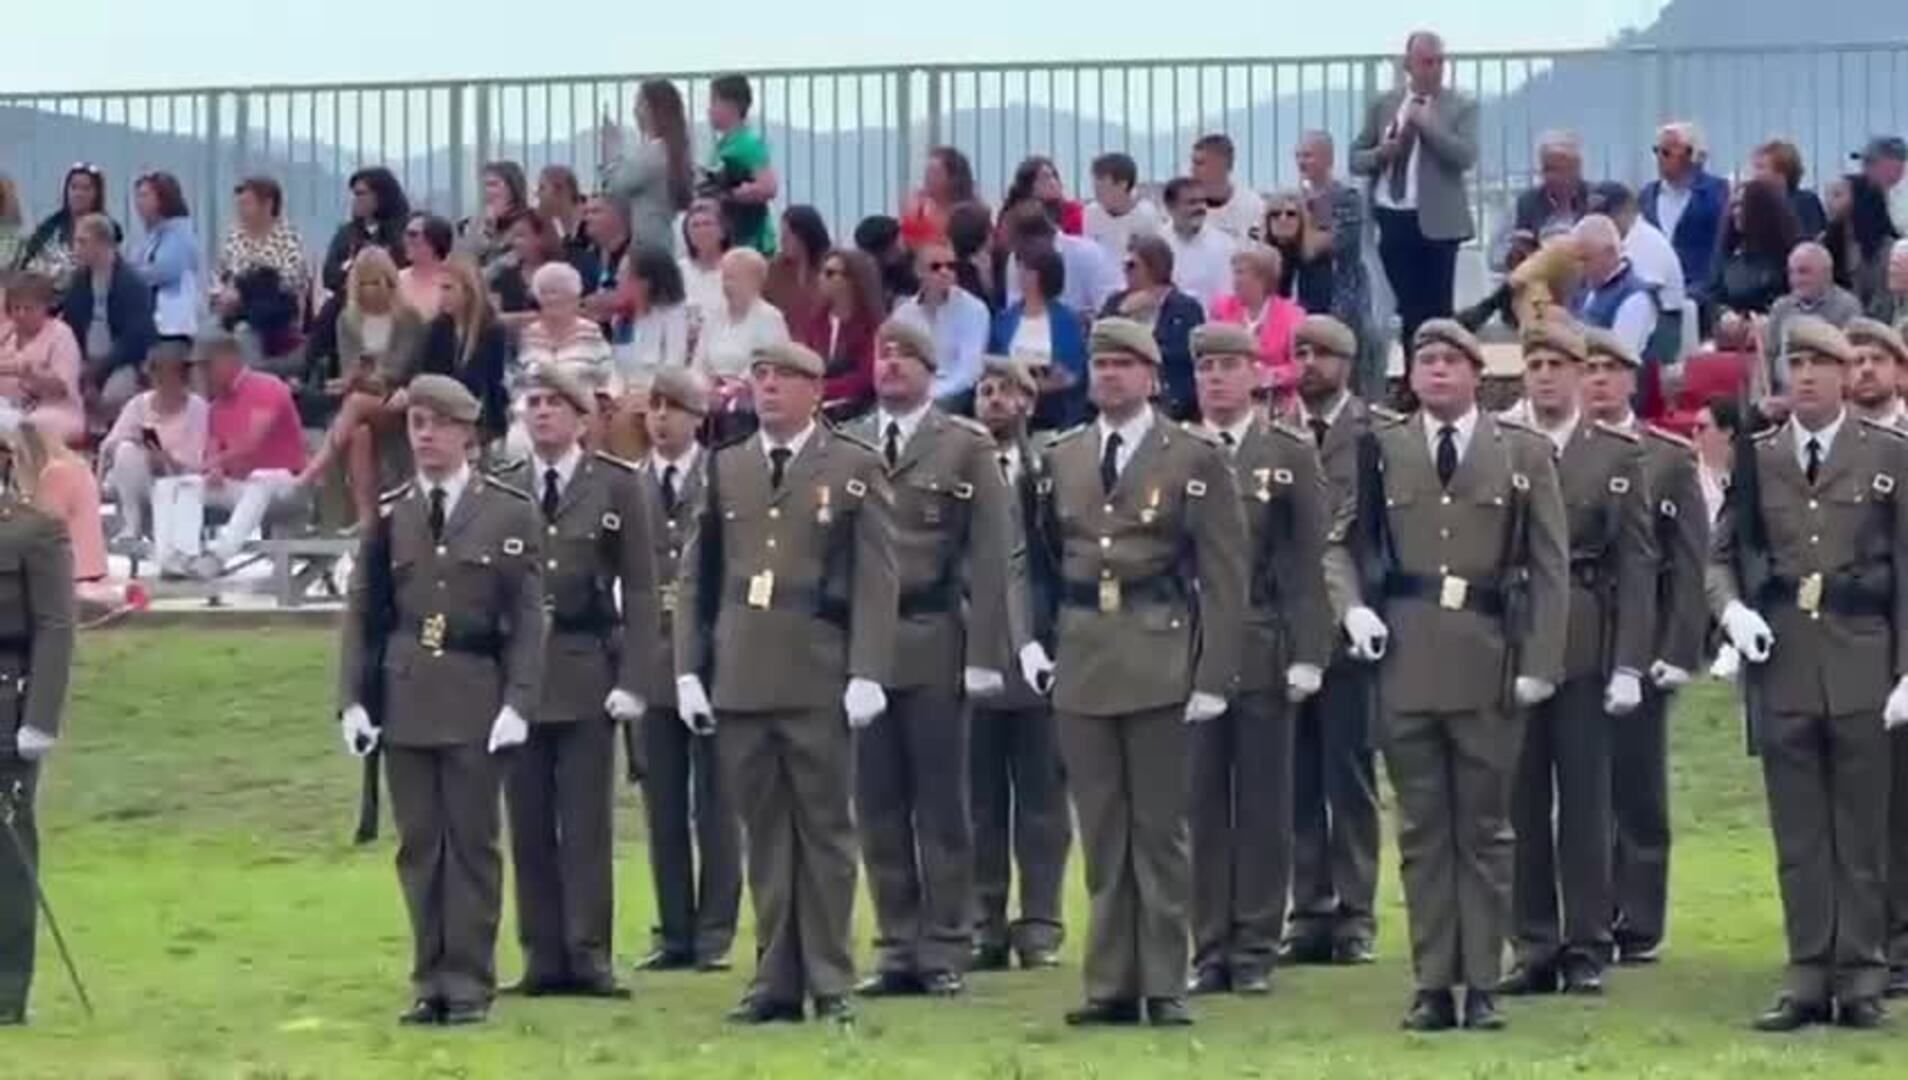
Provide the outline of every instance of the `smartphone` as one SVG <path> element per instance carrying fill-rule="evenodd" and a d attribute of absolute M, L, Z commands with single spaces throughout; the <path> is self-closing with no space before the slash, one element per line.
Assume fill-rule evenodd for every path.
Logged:
<path fill-rule="evenodd" d="M 147 448 L 156 450 L 160 448 L 160 441 L 158 433 L 156 429 L 151 427 L 146 427 L 142 429 L 142 442 Z"/>

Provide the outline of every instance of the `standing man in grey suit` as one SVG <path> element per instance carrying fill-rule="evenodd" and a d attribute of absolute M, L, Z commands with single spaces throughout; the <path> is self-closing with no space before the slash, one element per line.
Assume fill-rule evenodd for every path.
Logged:
<path fill-rule="evenodd" d="M 1477 153 L 1477 105 L 1471 97 L 1444 85 L 1445 57 L 1443 40 L 1431 31 L 1417 31 L 1408 38 L 1404 55 L 1405 85 L 1379 96 L 1369 105 L 1363 127 L 1350 149 L 1351 171 L 1370 179 L 1381 261 L 1396 301 L 1403 342 L 1414 342 L 1417 329 L 1425 320 L 1452 314 L 1456 256 L 1461 243 L 1473 236 L 1473 221 L 1465 185 L 1465 173 L 1474 165 Z M 1412 357 L 1407 349 L 1407 375 Z"/>

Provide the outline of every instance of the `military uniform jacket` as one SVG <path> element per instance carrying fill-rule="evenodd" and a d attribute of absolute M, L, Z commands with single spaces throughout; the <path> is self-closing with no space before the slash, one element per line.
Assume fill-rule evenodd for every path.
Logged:
<path fill-rule="evenodd" d="M 1730 600 L 1738 599 L 1761 614 L 1774 632 L 1774 645 L 1768 661 L 1757 672 L 1767 710 L 1820 716 L 1879 712 L 1898 676 L 1908 672 L 1908 636 L 1897 631 L 1908 626 L 1908 504 L 1903 501 L 1902 481 L 1908 477 L 1908 442 L 1894 429 L 1859 420 L 1851 412 L 1839 430 L 1811 487 L 1796 456 L 1793 420 L 1755 438 L 1761 524 L 1768 540 L 1773 587 L 1791 595 L 1740 596 L 1734 562 L 1739 539 L 1732 514 L 1739 487 L 1731 485 L 1718 529 L 1707 581 L 1711 608 L 1719 616 Z M 1858 596 L 1857 611 L 1843 601 Z"/>
<path fill-rule="evenodd" d="M 351 577 L 341 659 L 340 700 L 344 705 L 365 704 L 366 665 L 377 663 L 383 704 L 373 718 L 382 724 L 384 739 L 394 745 L 432 747 L 485 741 L 501 706 L 508 705 L 528 721 L 534 719 L 540 700 L 547 628 L 542 579 L 542 526 L 537 509 L 523 492 L 473 472 L 446 520 L 441 540 L 432 540 L 425 493 L 409 483 L 382 498 L 382 524 L 365 532 Z M 386 531 L 393 597 L 389 613 L 381 619 L 376 611 L 372 573 L 381 531 Z"/>
<path fill-rule="evenodd" d="M 678 584 L 683 546 L 702 493 L 704 470 L 711 456 L 707 448 L 699 450 L 691 467 L 676 480 L 677 495 L 673 507 L 664 502 L 660 476 L 654 461 L 642 469 L 643 487 L 655 505 L 650 533 L 654 564 L 658 569 L 657 632 L 650 634 L 644 647 L 656 696 L 646 700 L 664 708 L 676 707 L 673 653 L 673 627 L 678 605 Z"/>
<path fill-rule="evenodd" d="M 68 683 L 74 640 L 74 596 L 71 549 L 64 523 L 38 510 L 12 489 L 0 491 L 0 759 L 12 759 L 16 753 L 18 727 L 27 725 L 54 737 L 59 733 Z"/>
<path fill-rule="evenodd" d="M 740 712 L 835 708 L 850 677 L 889 682 L 897 628 L 898 598 L 892 499 L 880 454 L 818 422 L 798 454 L 788 462 L 782 487 L 774 489 L 763 441 L 759 434 L 715 450 L 682 555 L 675 623 L 676 671 L 704 676 L 715 708 Z"/>
<path fill-rule="evenodd" d="M 1054 576 L 1044 564 L 1045 544 L 1029 544 L 1030 524 L 1039 521 L 1045 450 L 1049 438 L 1034 434 L 1017 441 L 1019 469 L 1007 487 L 1010 531 L 1009 633 L 995 643 L 996 653 L 992 665 L 1002 670 L 1005 684 L 1002 693 L 973 702 L 977 708 L 995 710 L 1045 709 L 1049 699 L 1029 686 L 1020 672 L 1018 648 L 1031 640 L 1052 641 L 1054 604 L 1052 593 Z M 989 449 L 989 458 L 999 467 L 999 445 Z"/>
<path fill-rule="evenodd" d="M 1303 432 L 1316 447 L 1324 478 L 1329 488 L 1330 514 L 1327 543 L 1337 542 L 1350 528 L 1356 512 L 1359 442 L 1370 431 L 1374 421 L 1397 422 L 1398 414 L 1372 408 L 1356 396 L 1349 396 L 1328 427 L 1323 442 L 1319 444 L 1307 429 L 1295 404 L 1287 413 L 1287 420 L 1295 430 Z M 1334 620 L 1341 618 L 1346 609 L 1358 603 L 1358 598 L 1339 594 L 1328 576 L 1327 585 Z M 1342 633 L 1335 636 L 1341 646 L 1345 644 Z"/>
<path fill-rule="evenodd" d="M 1255 420 L 1230 457 L 1247 529 L 1248 603 L 1238 683 L 1243 691 L 1283 690 L 1286 666 L 1305 662 L 1323 669 L 1330 659 L 1333 622 L 1324 584 L 1323 559 L 1330 497 L 1311 438 L 1283 426 Z"/>
<path fill-rule="evenodd" d="M 655 671 L 644 648 L 652 642 L 659 616 L 658 575 L 652 539 L 656 511 L 635 466 L 604 454 L 585 453 L 562 489 L 555 521 L 542 521 L 543 594 L 551 625 L 539 706 L 531 720 L 536 723 L 559 723 L 606 718 L 604 702 L 612 689 L 621 688 L 648 702 L 655 699 Z M 508 466 L 499 477 L 527 493 L 542 490 L 534 457 Z M 620 582 L 621 608 L 617 606 L 616 587 Z"/>
<path fill-rule="evenodd" d="M 1001 670 L 1002 644 L 1010 638 L 1008 611 L 1011 512 L 1008 493 L 996 461 L 991 437 L 984 427 L 929 406 L 887 475 L 894 502 L 895 558 L 899 587 L 899 631 L 889 685 L 899 688 L 957 685 L 964 666 Z M 878 445 L 879 412 L 869 414 L 852 429 L 871 444 Z"/>
<path fill-rule="evenodd" d="M 1334 595 L 1380 610 L 1391 632 L 1381 670 L 1381 694 L 1392 711 L 1465 712 L 1505 707 L 1506 674 L 1559 683 L 1563 665 L 1569 590 L 1567 524 L 1550 443 L 1540 435 L 1480 412 L 1472 437 L 1447 490 L 1439 482 L 1423 422 L 1416 414 L 1394 420 L 1374 419 L 1382 491 L 1393 558 L 1392 573 L 1437 581 L 1456 578 L 1464 592 L 1498 583 L 1522 548 L 1522 572 L 1528 577 L 1528 624 L 1520 640 L 1508 641 L 1503 617 L 1466 606 L 1445 606 L 1442 595 L 1425 598 L 1364 598 L 1353 545 L 1364 523 L 1356 521 L 1328 550 L 1327 569 Z M 1522 544 L 1511 536 L 1513 493 L 1527 501 Z"/>
<path fill-rule="evenodd" d="M 1639 435 L 1581 417 L 1558 457 L 1557 473 L 1568 520 L 1571 581 L 1563 678 L 1607 678 L 1614 668 L 1626 668 L 1641 676 L 1655 657 L 1657 558 L 1645 452 Z"/>
<path fill-rule="evenodd" d="M 1646 480 L 1652 502 L 1658 561 L 1655 653 L 1653 657 L 1688 672 L 1695 672 L 1702 661 L 1709 621 L 1703 585 L 1710 543 L 1708 515 L 1691 443 L 1674 434 L 1649 426 L 1642 428 L 1646 458 Z"/>
<path fill-rule="evenodd" d="M 1230 466 L 1216 439 L 1175 426 L 1156 410 L 1152 426 L 1134 450 L 1111 493 L 1103 492 L 1099 471 L 1101 440 L 1095 424 L 1059 437 L 1045 452 L 1040 534 L 1056 573 L 1054 593 L 1057 599 L 1054 707 L 1079 715 L 1123 715 L 1181 704 L 1196 690 L 1228 698 L 1236 691 L 1247 587 L 1246 534 Z"/>

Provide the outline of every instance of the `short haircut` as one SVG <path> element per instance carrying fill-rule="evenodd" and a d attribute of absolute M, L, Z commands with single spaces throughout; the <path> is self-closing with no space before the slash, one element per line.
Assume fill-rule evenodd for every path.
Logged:
<path fill-rule="evenodd" d="M 1136 186 L 1138 181 L 1138 173 L 1136 161 L 1128 154 L 1116 151 L 1099 155 L 1091 162 L 1091 175 L 1096 178 L 1102 178 L 1130 190 Z"/>
<path fill-rule="evenodd" d="M 1270 294 L 1278 291 L 1283 270 L 1283 258 L 1279 250 L 1265 243 L 1249 242 L 1242 245 L 1235 250 L 1231 258 L 1232 264 L 1243 264 L 1259 277 Z"/>
<path fill-rule="evenodd" d="M 1144 234 L 1133 237 L 1129 244 L 1129 253 L 1135 261 L 1146 268 L 1150 276 L 1157 282 L 1164 284 L 1171 282 L 1174 263 L 1173 251 L 1167 241 L 1156 235 Z"/>
<path fill-rule="evenodd" d="M 971 258 L 986 249 L 993 237 L 994 225 L 991 213 L 986 205 L 977 201 L 957 203 L 948 212 L 946 231 L 949 245 L 958 258 Z"/>
<path fill-rule="evenodd" d="M 747 77 L 739 74 L 717 76 L 710 84 L 710 95 L 714 99 L 726 102 L 735 106 L 739 113 L 746 117 L 753 107 L 753 92 Z"/>
<path fill-rule="evenodd" d="M 1827 247 L 1817 241 L 1803 241 L 1795 246 L 1788 255 L 1791 264 L 1799 260 L 1808 260 L 1825 267 L 1833 267 L 1833 258 Z"/>
<path fill-rule="evenodd" d="M 552 261 L 541 266 L 533 273 L 530 284 L 533 297 L 548 294 L 574 299 L 581 297 L 583 290 L 582 277 L 574 266 L 565 261 Z"/>
<path fill-rule="evenodd" d="M 1236 151 L 1233 141 L 1225 133 L 1212 133 L 1200 137 L 1193 145 L 1194 152 L 1203 152 L 1215 154 L 1221 157 L 1229 170 L 1236 162 Z"/>
<path fill-rule="evenodd" d="M 766 280 L 769 267 L 767 259 L 758 251 L 749 247 L 737 247 L 725 252 L 720 261 L 719 268 L 725 271 L 733 268 L 751 273 L 759 285 Z"/>
<path fill-rule="evenodd" d="M 1049 302 L 1057 300 L 1065 290 L 1065 264 L 1057 252 L 1049 250 L 1034 253 L 1021 263 L 1022 272 L 1032 272 L 1037 276 L 1042 295 Z"/>
<path fill-rule="evenodd" d="M 1413 48 L 1421 43 L 1437 48 L 1441 53 L 1444 48 L 1444 42 L 1440 34 L 1434 31 L 1422 29 L 1414 31 L 1407 36 L 1404 52 L 1408 55 Z"/>
<path fill-rule="evenodd" d="M 172 173 L 161 171 L 154 171 L 141 176 L 134 186 L 145 185 L 153 192 L 157 206 L 159 218 L 166 220 L 187 217 L 190 212 L 179 181 Z"/>
<path fill-rule="evenodd" d="M 1328 154 L 1335 152 L 1335 139 L 1329 131 L 1322 129 L 1311 129 L 1303 132 L 1299 137 L 1297 144 L 1300 148 L 1309 144 L 1315 144 L 1319 146 Z"/>
<path fill-rule="evenodd" d="M 1203 193 L 1203 187 L 1195 180 L 1189 177 L 1176 177 L 1168 182 L 1163 189 L 1162 198 L 1167 207 L 1177 206 L 1188 194 L 1197 197 Z"/>
<path fill-rule="evenodd" d="M 1562 153 L 1580 162 L 1583 157 L 1583 146 L 1581 137 L 1574 132 L 1560 129 L 1552 129 L 1542 133 L 1537 140 L 1537 152 L 1540 157 L 1547 153 Z"/>
<path fill-rule="evenodd" d="M 420 213 L 411 217 L 411 222 L 417 226 L 423 238 L 439 259 L 447 259 L 455 243 L 454 228 L 448 220 L 435 214 Z"/>
<path fill-rule="evenodd" d="M 877 256 L 886 255 L 901 241 L 900 221 L 889 215 L 872 215 L 861 220 L 853 230 L 853 240 L 855 247 L 866 253 Z M 950 231 L 952 227 L 952 212 L 950 212 Z"/>
<path fill-rule="evenodd" d="M 1581 219 L 1572 230 L 1573 234 L 1580 243 L 1604 246 L 1612 250 L 1620 250 L 1622 242 L 1621 234 L 1611 218 L 1602 214 L 1590 214 Z"/>
<path fill-rule="evenodd" d="M 271 216 L 277 219 L 283 212 L 283 190 L 277 181 L 267 176 L 255 175 L 241 180 L 233 189 L 234 196 L 249 194 L 267 207 Z"/>
<path fill-rule="evenodd" d="M 116 245 L 116 226 L 105 214 L 93 213 L 82 216 L 75 224 L 75 237 L 83 236 L 111 247 Z"/>
<path fill-rule="evenodd" d="M 1672 121 L 1662 125 L 1659 129 L 1659 137 L 1663 135 L 1671 135 L 1690 148 L 1692 161 L 1701 162 L 1706 159 L 1707 149 L 1701 130 L 1693 121 Z"/>
<path fill-rule="evenodd" d="M 1784 139 L 1772 139 L 1755 148 L 1754 154 L 1766 157 L 1773 171 L 1782 177 L 1788 189 L 1793 192 L 1799 187 L 1805 174 L 1805 169 L 1799 148 L 1794 143 Z"/>

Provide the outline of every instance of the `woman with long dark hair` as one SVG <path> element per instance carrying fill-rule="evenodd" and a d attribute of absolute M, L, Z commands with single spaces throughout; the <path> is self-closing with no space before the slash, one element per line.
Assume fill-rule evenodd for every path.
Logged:
<path fill-rule="evenodd" d="M 383 249 L 397 267 L 404 266 L 402 235 L 410 214 L 410 205 L 401 185 L 389 168 L 374 166 L 358 170 L 349 179 L 350 209 L 348 218 L 333 232 L 321 269 L 321 282 L 328 296 L 313 322 L 308 354 L 320 364 L 330 360 L 340 372 L 357 358 L 340 355 L 337 333 L 338 315 L 343 308 L 347 277 L 355 258 L 368 247 Z"/>
<path fill-rule="evenodd" d="M 505 160 L 487 163 L 482 169 L 482 207 L 479 214 L 464 218 L 457 225 L 458 248 L 477 258 L 480 269 L 486 270 L 510 252 L 509 230 L 516 220 L 529 209 L 528 182 L 523 169 L 517 162 Z"/>
<path fill-rule="evenodd" d="M 1787 264 L 1788 254 L 1801 239 L 1800 226 L 1785 191 L 1775 182 L 1751 181 L 1740 186 L 1734 193 L 1721 237 L 1721 256 L 1714 267 L 1708 289 L 1709 303 L 1719 311 L 1766 314 L 1777 299 L 1788 291 Z"/>
<path fill-rule="evenodd" d="M 876 332 L 887 313 L 886 299 L 879 268 L 871 256 L 852 248 L 828 251 L 822 261 L 820 288 L 821 303 L 807 322 L 795 326 L 796 337 L 825 360 L 824 408 L 831 419 L 839 423 L 860 414 L 872 403 Z"/>
<path fill-rule="evenodd" d="M 627 157 L 621 151 L 622 129 L 606 118 L 601 134 L 603 168 L 601 190 L 605 196 L 616 202 L 629 222 L 635 245 L 674 252 L 674 219 L 690 206 L 694 181 L 685 108 L 677 87 L 667 80 L 647 80 L 639 86 L 634 113 L 641 142 Z"/>
<path fill-rule="evenodd" d="M 1003 203 L 1002 220 L 1016 207 L 1026 202 L 1036 202 L 1043 206 L 1062 232 L 1071 235 L 1081 235 L 1084 229 L 1084 207 L 1080 202 L 1067 198 L 1056 166 L 1051 158 L 1036 155 L 1024 159 L 1016 169 Z"/>
<path fill-rule="evenodd" d="M 952 146 L 940 146 L 929 151 L 920 188 L 913 194 L 900 219 L 901 235 L 908 248 L 917 250 L 925 244 L 946 241 L 949 214 L 954 207 L 976 199 L 975 182 L 971 163 L 962 152 Z"/>
<path fill-rule="evenodd" d="M 43 219 L 27 239 L 18 256 L 18 268 L 46 276 L 59 288 L 63 288 L 65 279 L 76 265 L 73 243 L 74 228 L 80 218 L 92 213 L 107 214 L 106 180 L 99 166 L 81 162 L 71 167 L 64 176 L 60 208 Z M 123 241 L 123 232 L 115 221 L 114 232 L 115 243 Z"/>
<path fill-rule="evenodd" d="M 1890 252 L 1899 235 L 1891 220 L 1886 193 L 1863 174 L 1847 176 L 1848 212 L 1831 223 L 1822 240 L 1832 256 L 1834 281 L 1852 292 L 1869 313 L 1893 308 L 1888 302 L 1887 274 Z"/>
<path fill-rule="evenodd" d="M 772 260 L 764 297 L 781 311 L 789 327 L 800 327 L 811 321 L 822 306 L 821 283 L 822 264 L 832 248 L 831 236 L 819 212 L 813 206 L 795 205 L 787 208 L 782 215 L 776 255 Z"/>
<path fill-rule="evenodd" d="M 399 291 L 406 303 L 427 321 L 435 318 L 442 306 L 447 266 L 455 241 L 453 229 L 449 222 L 434 214 L 418 213 L 407 224 L 402 238 L 407 262 L 399 274 Z"/>

